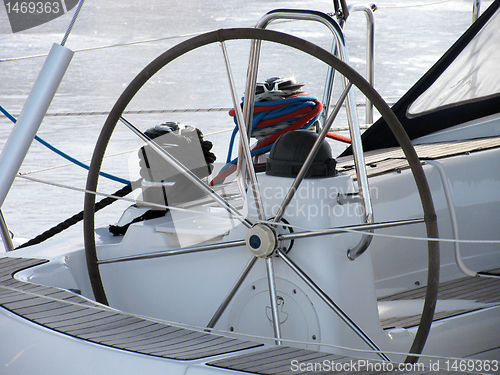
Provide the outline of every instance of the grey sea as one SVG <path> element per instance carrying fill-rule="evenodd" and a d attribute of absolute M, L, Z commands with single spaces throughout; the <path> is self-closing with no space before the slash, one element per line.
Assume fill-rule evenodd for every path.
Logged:
<path fill-rule="evenodd" d="M 183 1 L 159 0 L 140 1 L 120 0 L 86 0 L 65 46 L 76 53 L 37 135 L 76 159 L 89 163 L 97 137 L 106 118 L 102 113 L 109 111 L 127 85 L 151 61 L 169 48 L 200 33 L 222 28 L 253 27 L 267 11 L 279 8 L 312 9 L 328 13 L 333 11 L 332 1 L 240 0 Z M 473 4 L 472 0 L 381 0 L 375 13 L 375 87 L 389 103 L 393 103 L 420 78 L 471 24 Z M 220 162 L 225 162 L 230 131 L 235 125 L 227 110 L 233 106 L 220 45 L 211 45 L 183 56 L 164 69 L 149 82 L 127 108 L 134 111 L 158 111 L 150 114 L 132 114 L 127 118 L 143 130 L 166 121 L 177 121 L 199 127 L 214 144 L 214 150 Z M 22 175 L 66 186 L 62 188 L 29 180 L 17 178 L 2 208 L 7 224 L 19 242 L 31 238 L 81 210 L 87 171 L 70 163 L 35 141 L 21 168 Z M 47 23 L 21 32 L 12 33 L 6 7 L 0 6 L 0 105 L 12 114 L 18 116 L 52 44 L 61 42 L 75 9 Z M 321 97 L 327 69 L 310 58 L 278 46 L 265 44 L 258 80 L 276 76 L 295 76 L 308 93 Z M 133 156 L 142 142 L 120 125 L 109 146 L 103 170 L 125 178 L 132 178 L 134 173 Z M 365 75 L 366 25 L 364 13 L 353 13 L 344 26 L 350 62 L 361 74 Z M 324 26 L 300 21 L 275 23 L 271 27 L 309 40 L 331 50 L 332 36 Z M 228 53 L 239 96 L 243 96 L 249 49 L 249 42 L 227 42 Z M 130 203 L 120 201 L 115 209 L 105 209 L 98 219 L 99 226 L 116 222 L 120 211 Z M 0 115 L 0 150 L 4 145 L 14 124 L 6 117 Z M 121 184 L 103 180 L 98 190 L 113 193 Z M 81 234 L 81 225 L 76 225 L 59 237 Z M 331 145 L 335 153 L 340 153 L 346 145 L 338 143 Z M 334 126 L 346 126 L 345 117 L 340 116 Z M 209 112 L 171 112 L 197 109 L 213 111 Z M 482 1 L 481 10 L 485 10 L 492 1 Z M 365 110 L 360 106 L 360 118 Z M 359 94 L 357 100 L 364 103 Z"/>

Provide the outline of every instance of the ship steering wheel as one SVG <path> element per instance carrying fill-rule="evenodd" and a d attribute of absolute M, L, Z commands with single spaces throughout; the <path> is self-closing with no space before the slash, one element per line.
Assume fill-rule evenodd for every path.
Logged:
<path fill-rule="evenodd" d="M 235 28 L 215 31 L 202 34 L 185 41 L 164 52 L 138 74 L 120 96 L 110 113 L 102 129 L 95 147 L 88 175 L 84 207 L 84 235 L 86 259 L 90 280 L 96 301 L 107 305 L 107 300 L 99 269 L 99 262 L 96 250 L 95 235 L 95 194 L 89 193 L 97 190 L 99 173 L 107 146 L 116 126 L 127 106 L 146 82 L 165 66 L 180 56 L 205 45 L 232 40 L 257 40 L 277 43 L 296 49 L 312 56 L 333 68 L 355 86 L 373 103 L 392 131 L 406 156 L 416 183 L 423 209 L 427 235 L 430 239 L 438 238 L 437 219 L 429 187 L 420 161 L 406 133 L 398 119 L 386 103 L 370 84 L 353 69 L 332 54 L 316 45 L 299 38 L 279 32 L 254 28 Z M 429 259 L 427 292 L 423 311 L 418 331 L 410 351 L 413 355 L 407 356 L 407 362 L 416 362 L 425 344 L 432 322 L 437 294 L 439 274 L 439 248 L 438 241 L 428 240 Z M 252 246 L 252 239 L 256 234 L 273 238 L 273 233 L 265 233 L 268 228 L 264 225 L 251 226 L 246 224 L 252 234 L 247 242 Z M 273 246 L 270 246 L 269 251 L 264 251 L 262 257 L 272 258 Z M 286 254 L 275 254 L 286 261 Z M 232 244 L 220 243 L 221 247 Z M 228 294 L 235 294 L 235 289 Z M 253 263 L 246 266 L 251 268 Z"/>

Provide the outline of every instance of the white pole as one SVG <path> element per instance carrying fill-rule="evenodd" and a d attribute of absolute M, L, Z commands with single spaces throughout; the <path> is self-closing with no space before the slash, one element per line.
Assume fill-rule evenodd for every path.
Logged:
<path fill-rule="evenodd" d="M 58 44 L 54 44 L 38 76 L 16 124 L 13 129 L 4 147 L 0 156 L 0 208 L 1 208 L 36 134 L 47 111 L 71 60 L 74 52 Z"/>

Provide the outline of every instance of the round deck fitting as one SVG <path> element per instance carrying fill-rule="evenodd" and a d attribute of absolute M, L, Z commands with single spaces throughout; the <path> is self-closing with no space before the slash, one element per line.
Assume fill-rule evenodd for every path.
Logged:
<path fill-rule="evenodd" d="M 252 254 L 258 257 L 266 257 L 272 254 L 276 248 L 278 242 L 276 237 L 276 233 L 268 225 L 259 223 L 251 227 L 248 231 L 245 240 L 247 248 Z"/>

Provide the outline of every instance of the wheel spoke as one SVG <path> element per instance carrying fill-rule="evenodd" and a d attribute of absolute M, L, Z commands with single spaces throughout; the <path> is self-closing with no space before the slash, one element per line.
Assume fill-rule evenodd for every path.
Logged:
<path fill-rule="evenodd" d="M 381 358 L 386 361 L 391 361 L 367 335 L 326 293 L 317 285 L 315 284 L 313 280 L 298 267 L 288 256 L 278 249 L 277 253 L 282 260 L 327 304 L 342 320 L 372 349 L 376 351 Z"/>
<path fill-rule="evenodd" d="M 207 251 L 223 249 L 233 247 L 242 246 L 246 245 L 244 240 L 239 240 L 237 241 L 232 241 L 223 243 L 219 243 L 207 245 L 194 246 L 171 250 L 160 251 L 144 254 L 128 256 L 120 257 L 104 260 L 99 260 L 98 263 L 99 265 L 106 264 L 122 262 L 135 260 L 148 259 L 177 255 L 187 254 L 191 253 Z"/>
<path fill-rule="evenodd" d="M 250 260 L 235 283 L 226 297 L 219 307 L 215 314 L 207 325 L 207 328 L 212 328 L 215 326 L 227 307 L 242 284 L 253 267 L 255 263 L 258 258 L 254 256 Z"/>
<path fill-rule="evenodd" d="M 259 219 L 264 221 L 265 215 L 257 179 L 255 171 L 253 167 L 251 153 L 248 136 L 247 135 L 248 131 L 251 127 L 251 123 L 245 123 L 245 122 L 241 108 L 239 104 L 239 96 L 237 95 L 233 77 L 231 70 L 226 47 L 224 42 L 221 42 L 222 49 L 228 78 L 232 97 L 233 105 L 236 113 L 237 123 L 241 139 L 240 143 L 242 147 L 244 159 L 246 164 L 246 168 L 250 177 L 251 187 L 256 206 Z M 237 163 L 243 163 L 240 157 Z M 253 95 L 247 92 L 247 97 L 251 96 Z M 244 179 L 244 174 L 239 176 Z"/>
<path fill-rule="evenodd" d="M 305 161 L 292 184 L 284 200 L 275 215 L 274 222 L 279 222 L 282 218 L 288 206 L 309 169 L 328 132 L 336 117 L 352 86 L 350 82 L 345 88 L 340 97 L 332 113 L 331 113 L 322 130 L 315 142 Z"/>
<path fill-rule="evenodd" d="M 266 258 L 266 264 L 268 280 L 269 290 L 269 294 L 271 306 L 273 322 L 273 326 L 276 345 L 281 345 L 281 332 L 279 318 L 279 313 L 278 308 L 276 286 L 274 272 L 273 257 L 271 256 Z"/>
<path fill-rule="evenodd" d="M 288 234 L 282 234 L 278 236 L 278 240 L 282 241 L 326 235 L 340 234 L 352 231 L 363 231 L 367 230 L 372 231 L 375 229 L 380 229 L 413 224 L 419 223 L 423 223 L 426 221 L 422 218 L 418 219 L 413 219 L 393 221 L 369 224 L 365 224 L 346 226 L 322 230 L 302 232 L 296 232 Z"/>

